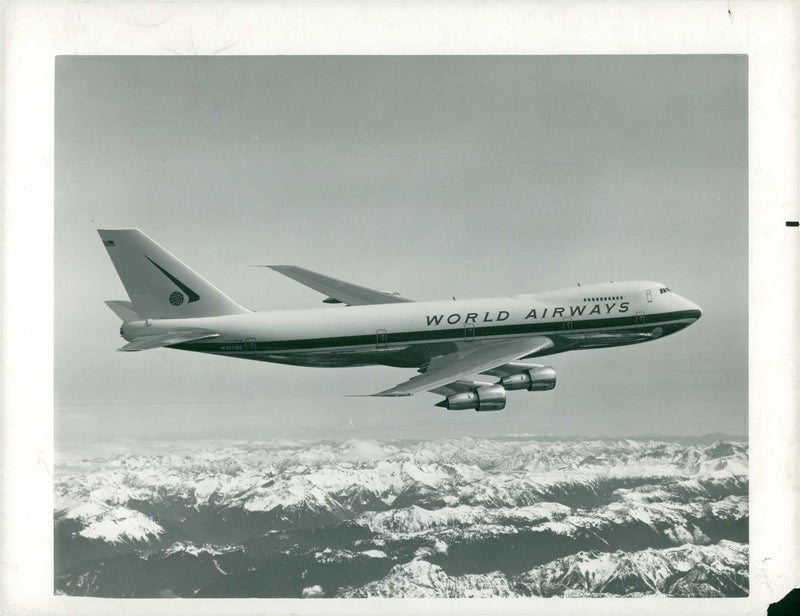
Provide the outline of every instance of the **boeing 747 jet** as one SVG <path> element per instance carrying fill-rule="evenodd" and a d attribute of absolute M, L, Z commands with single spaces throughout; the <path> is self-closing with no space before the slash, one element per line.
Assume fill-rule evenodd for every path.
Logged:
<path fill-rule="evenodd" d="M 575 350 L 620 346 L 656 340 L 686 328 L 702 316 L 699 306 L 660 283 L 649 281 L 615 282 L 579 286 L 553 291 L 496 298 L 417 302 L 394 293 L 362 287 L 291 265 L 267 266 L 327 296 L 322 302 L 348 307 L 282 311 L 252 311 L 239 305 L 138 229 L 98 230 L 130 300 L 105 302 L 123 322 L 119 333 L 127 342 L 119 351 L 142 351 L 161 347 L 300 366 L 335 367 L 378 365 L 417 369 L 420 374 L 373 396 L 408 396 L 426 390 L 444 397 L 436 406 L 457 410 L 494 411 L 504 409 L 508 390 L 544 391 L 556 386 L 555 368 L 529 361 L 537 357 Z"/>

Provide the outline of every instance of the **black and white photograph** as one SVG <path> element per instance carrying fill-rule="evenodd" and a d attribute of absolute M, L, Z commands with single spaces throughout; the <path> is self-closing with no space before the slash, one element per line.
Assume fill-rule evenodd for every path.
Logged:
<path fill-rule="evenodd" d="M 12 3 L 4 13 L 8 75 L 4 83 L 2 575 L 3 613 L 302 614 L 670 613 L 761 614 L 797 586 L 797 470 L 798 134 L 797 7 L 790 2 L 694 3 L 298 4 L 270 3 Z"/>
<path fill-rule="evenodd" d="M 747 57 L 723 56 L 420 56 L 199 58 L 61 57 L 56 60 L 55 591 L 69 595 L 119 597 L 739 597 L 748 595 L 747 294 Z"/>

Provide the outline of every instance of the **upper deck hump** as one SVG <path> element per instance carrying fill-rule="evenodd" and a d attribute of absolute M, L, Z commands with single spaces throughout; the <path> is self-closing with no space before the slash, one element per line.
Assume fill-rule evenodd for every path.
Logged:
<path fill-rule="evenodd" d="M 645 289 L 663 286 L 665 285 L 655 281 L 625 281 L 615 282 L 611 281 L 602 283 L 581 284 L 566 288 L 529 294 L 513 295 L 514 299 L 533 301 L 557 301 L 561 300 L 584 301 L 593 301 L 598 300 L 602 301 L 607 298 L 614 298 L 636 293 L 643 293 Z"/>

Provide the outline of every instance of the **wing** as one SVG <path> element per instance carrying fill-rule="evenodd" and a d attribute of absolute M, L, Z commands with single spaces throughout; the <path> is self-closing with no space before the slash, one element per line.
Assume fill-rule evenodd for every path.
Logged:
<path fill-rule="evenodd" d="M 268 267 L 300 283 L 329 296 L 323 301 L 327 303 L 344 303 L 350 305 L 361 305 L 409 302 L 413 301 L 397 294 L 363 287 L 327 276 L 312 271 L 301 267 L 289 265 L 273 265 Z"/>
<path fill-rule="evenodd" d="M 137 338 L 116 350 L 121 351 L 136 351 L 147 350 L 182 343 L 217 337 L 221 334 L 209 330 L 193 329 L 188 329 L 147 336 L 143 336 Z"/>
<path fill-rule="evenodd" d="M 489 371 L 505 364 L 533 354 L 539 353 L 553 346 L 552 341 L 546 337 L 538 336 L 534 337 L 518 338 L 512 340 L 478 346 L 475 348 L 433 358 L 430 363 L 426 372 L 394 387 L 374 395 L 379 396 L 404 396 L 427 390 L 432 390 L 447 386 L 455 391 L 461 389 L 462 378 L 468 375 Z"/>

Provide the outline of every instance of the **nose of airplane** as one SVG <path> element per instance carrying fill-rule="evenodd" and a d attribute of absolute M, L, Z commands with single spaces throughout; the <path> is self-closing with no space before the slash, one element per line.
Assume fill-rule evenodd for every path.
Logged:
<path fill-rule="evenodd" d="M 687 309 L 691 318 L 698 319 L 702 316 L 702 309 L 695 303 L 690 300 L 683 298 L 687 305 Z"/>

